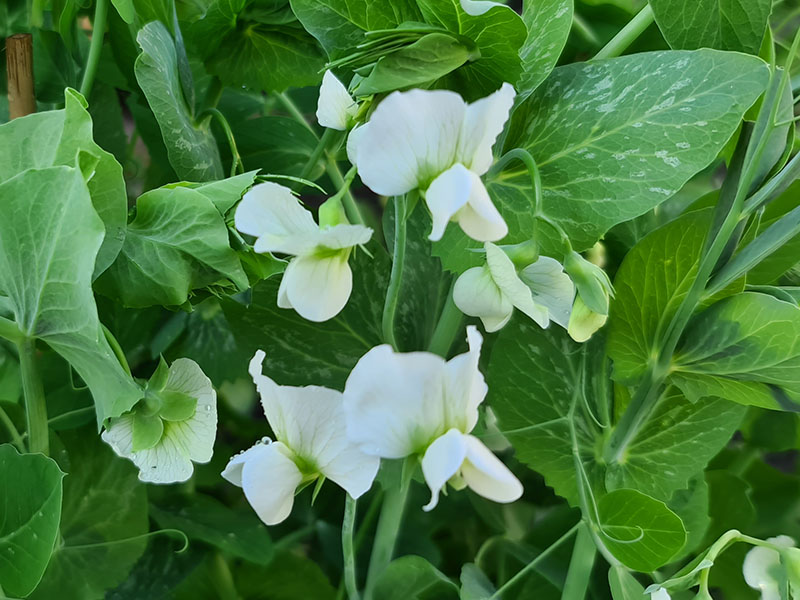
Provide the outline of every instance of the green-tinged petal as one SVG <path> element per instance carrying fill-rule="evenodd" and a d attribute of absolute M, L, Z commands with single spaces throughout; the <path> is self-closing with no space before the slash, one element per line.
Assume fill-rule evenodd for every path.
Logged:
<path fill-rule="evenodd" d="M 577 342 L 585 342 L 599 329 L 605 324 L 608 316 L 596 313 L 587 307 L 580 296 L 577 296 L 575 300 L 569 320 L 568 327 L 568 333 L 571 338 Z"/>
<path fill-rule="evenodd" d="M 558 261 L 552 258 L 542 256 L 535 262 L 522 269 L 519 275 L 524 284 L 531 290 L 535 303 L 547 308 L 549 318 L 563 327 L 567 328 L 575 296 L 575 286 Z"/>
<path fill-rule="evenodd" d="M 546 328 L 549 324 L 548 310 L 543 306 L 539 305 L 534 302 L 532 291 L 520 278 L 513 263 L 503 250 L 491 243 L 485 244 L 488 267 L 492 277 L 498 287 L 514 306 L 535 321 L 539 326 Z"/>

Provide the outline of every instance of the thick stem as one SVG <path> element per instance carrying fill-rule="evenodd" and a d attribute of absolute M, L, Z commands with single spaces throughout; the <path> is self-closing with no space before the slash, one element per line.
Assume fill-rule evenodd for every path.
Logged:
<path fill-rule="evenodd" d="M 447 297 L 441 314 L 433 333 L 428 349 L 428 351 L 439 355 L 446 358 L 451 347 L 462 325 L 464 316 L 455 304 L 453 298 L 453 287 L 456 282 L 453 282 Z"/>
<path fill-rule="evenodd" d="M 32 34 L 16 34 L 7 38 L 5 43 L 8 90 L 9 116 L 11 120 L 36 112 L 36 106 L 34 90 L 33 53 Z"/>
<path fill-rule="evenodd" d="M 395 319 L 402 282 L 403 270 L 405 261 L 407 220 L 406 209 L 408 198 L 404 196 L 398 196 L 394 198 L 395 218 L 395 232 L 393 248 L 393 259 L 391 273 L 384 306 L 382 321 L 382 331 L 384 341 L 392 345 L 395 350 L 399 350 L 394 329 Z"/>
<path fill-rule="evenodd" d="M 212 578 L 213 586 L 217 595 L 220 600 L 241 600 L 237 592 L 229 566 L 220 552 L 216 552 L 213 557 L 212 562 L 212 570 L 213 574 Z"/>
<path fill-rule="evenodd" d="M 611 58 L 619 56 L 654 22 L 654 14 L 649 4 L 646 4 L 642 10 L 634 16 L 625 27 L 596 54 L 593 60 L 600 59 Z"/>
<path fill-rule="evenodd" d="M 108 4 L 108 0 L 96 0 L 95 13 L 92 25 L 92 36 L 91 43 L 83 78 L 80 88 L 80 92 L 88 101 L 92 88 L 100 58 L 105 34 Z"/>
<path fill-rule="evenodd" d="M 325 152 L 328 145 L 331 144 L 333 139 L 335 138 L 336 130 L 326 128 L 309 158 L 302 169 L 299 177 L 302 179 L 307 179 Z"/>
<path fill-rule="evenodd" d="M 47 412 L 43 387 L 36 363 L 35 348 L 35 340 L 26 338 L 18 343 L 18 350 L 26 409 L 28 436 L 28 448 L 31 453 L 41 453 L 45 455 L 49 455 L 49 440 Z"/>
<path fill-rule="evenodd" d="M 386 492 L 375 536 L 369 564 L 365 594 L 366 600 L 372 600 L 373 591 L 376 581 L 391 561 L 399 531 L 410 485 L 410 478 L 402 477 L 399 487 L 393 489 Z"/>
<path fill-rule="evenodd" d="M 503 598 L 503 594 L 505 593 L 534 569 L 541 561 L 579 530 L 581 523 L 579 523 L 574 526 L 548 547 L 540 553 L 530 562 L 499 588 L 492 595 L 488 600 L 499 600 Z"/>
<path fill-rule="evenodd" d="M 359 600 L 359 596 L 356 579 L 355 557 L 353 539 L 353 534 L 356 516 L 356 509 L 357 501 L 348 494 L 346 494 L 345 510 L 342 527 L 342 544 L 344 568 L 344 581 L 348 596 L 350 600 Z"/>
<path fill-rule="evenodd" d="M 596 555 L 596 548 L 589 527 L 586 523 L 581 523 L 578 529 L 565 584 L 562 594 L 562 600 L 582 600 L 585 596 L 590 582 L 590 578 Z"/>

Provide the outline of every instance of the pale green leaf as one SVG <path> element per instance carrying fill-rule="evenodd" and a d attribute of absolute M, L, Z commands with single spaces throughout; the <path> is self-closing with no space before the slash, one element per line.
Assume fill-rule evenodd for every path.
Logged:
<path fill-rule="evenodd" d="M 411 555 L 399 558 L 391 562 L 376 581 L 374 591 L 374 597 L 385 600 L 446 600 L 459 598 L 458 587 L 442 573 L 422 557 Z"/>
<path fill-rule="evenodd" d="M 127 23 L 132 23 L 135 15 L 133 0 L 112 0 L 112 3 L 122 19 Z"/>
<path fill-rule="evenodd" d="M 522 17 L 528 30 L 527 38 L 519 51 L 522 61 L 523 71 L 516 84 L 519 101 L 523 100 L 545 80 L 555 66 L 569 36 L 572 26 L 574 6 L 573 0 L 524 0 Z"/>
<path fill-rule="evenodd" d="M 608 576 L 611 593 L 613 600 L 646 600 L 643 587 L 623 565 L 614 565 L 609 570 Z"/>

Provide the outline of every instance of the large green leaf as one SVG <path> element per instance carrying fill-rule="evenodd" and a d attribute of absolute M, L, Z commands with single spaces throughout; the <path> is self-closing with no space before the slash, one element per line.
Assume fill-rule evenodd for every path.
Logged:
<path fill-rule="evenodd" d="M 479 58 L 466 64 L 441 80 L 440 85 L 457 90 L 469 100 L 480 98 L 496 90 L 504 82 L 515 82 L 522 71 L 521 61 L 519 51 L 527 36 L 526 26 L 518 14 L 509 8 L 501 6 L 493 7 L 483 14 L 475 16 L 466 13 L 458 0 L 417 0 L 426 23 L 442 26 L 449 31 L 469 39 L 476 45 L 479 52 Z"/>
<path fill-rule="evenodd" d="M 124 240 L 127 209 L 127 200 L 122 168 L 112 155 L 105 151 L 92 140 L 93 123 L 86 109 L 86 102 L 78 92 L 68 89 L 64 92 L 65 109 L 38 113 L 14 120 L 0 127 L 0 182 L 5 181 L 27 169 L 41 169 L 53 166 L 75 166 L 79 153 L 85 153 L 94 157 L 97 163 L 87 175 L 89 192 L 95 210 L 103 222 L 105 233 L 94 267 L 94 278 L 103 272 L 113 261 L 120 249 Z"/>
<path fill-rule="evenodd" d="M 363 41 L 365 32 L 384 29 L 391 29 L 406 21 L 422 21 L 422 16 L 415 0 L 400 0 L 389 2 L 377 2 L 373 0 L 291 0 L 291 8 L 306 30 L 317 39 L 333 60 L 352 50 Z"/>
<path fill-rule="evenodd" d="M 0 478 L 4 483 L 0 489 L 0 579 L 4 593 L 24 598 L 37 586 L 48 564 L 58 532 L 62 499 L 62 479 L 64 475 L 53 460 L 41 454 L 19 454 L 10 444 L 2 444 L 0 448 Z"/>
<path fill-rule="evenodd" d="M 84 600 L 103 597 L 105 590 L 112 588 L 123 580 L 144 550 L 147 540 L 141 536 L 148 531 L 146 487 L 137 480 L 137 469 L 129 462 L 119 458 L 90 430 L 83 429 L 65 433 L 63 439 L 67 451 L 68 475 L 64 482 L 64 497 L 60 531 L 62 540 L 55 549 L 49 565 L 39 586 L 31 597 L 34 600 L 48 600 L 55 598 L 66 600 Z"/>
<path fill-rule="evenodd" d="M 528 30 L 528 35 L 519 52 L 522 60 L 523 71 L 516 84 L 519 101 L 523 100 L 545 80 L 555 66 L 569 36 L 572 26 L 574 6 L 573 0 L 524 0 L 522 17 Z"/>
<path fill-rule="evenodd" d="M 787 271 L 800 262 L 800 235 L 797 235 L 783 245 L 776 251 L 764 259 L 747 273 L 747 282 L 754 284 L 773 284 Z M 800 181 L 794 183 L 779 197 L 769 203 L 766 207 L 759 223 L 759 232 L 762 232 L 788 212 L 797 207 L 800 196 Z"/>
<path fill-rule="evenodd" d="M 97 282 L 97 290 L 129 307 L 142 307 L 156 305 L 170 306 L 184 304 L 192 291 L 211 286 L 233 291 L 247 289 L 248 282 L 238 258 L 229 245 L 228 232 L 222 217 L 212 201 L 203 192 L 188 187 L 179 186 L 162 188 L 145 193 L 138 199 L 136 217 L 130 224 L 125 243 L 116 261 Z"/>
<path fill-rule="evenodd" d="M 597 508 L 601 529 L 598 535 L 605 545 L 617 559 L 631 569 L 646 572 L 654 571 L 668 562 L 684 546 L 686 539 L 686 533 L 681 519 L 662 502 L 632 489 L 620 489 L 603 496 L 598 503 Z"/>
<path fill-rule="evenodd" d="M 383 600 L 438 600 L 457 599 L 459 595 L 457 586 L 442 573 L 422 557 L 412 555 L 399 558 L 390 563 L 375 583 L 374 596 Z"/>
<path fill-rule="evenodd" d="M 800 309 L 794 304 L 782 301 L 768 295 L 748 292 L 729 297 L 713 305 L 690 322 L 683 342 L 676 353 L 670 379 L 693 401 L 710 396 L 717 396 L 743 404 L 782 410 L 800 411 Z"/>
<path fill-rule="evenodd" d="M 180 178 L 191 181 L 205 181 L 223 178 L 221 162 L 215 139 L 211 133 L 207 118 L 202 124 L 196 125 L 193 118 L 193 107 L 187 103 L 181 83 L 175 42 L 163 23 L 151 22 L 144 26 L 136 36 L 142 51 L 135 64 L 136 78 L 158 122 L 171 164 Z"/>
<path fill-rule="evenodd" d="M 761 59 L 733 53 L 701 50 L 692 52 L 653 52 L 560 67 L 514 112 L 505 148 L 524 147 L 532 153 L 541 171 L 545 212 L 560 223 L 579 250 L 590 246 L 611 227 L 648 211 L 675 193 L 690 177 L 711 163 L 737 127 L 744 112 L 762 93 L 769 75 Z M 506 172 L 490 189 L 503 214 L 512 221 L 530 222 L 530 179 L 522 169 L 515 177 Z M 512 234 L 522 239 L 530 235 L 530 226 L 521 231 L 512 230 Z"/>
<path fill-rule="evenodd" d="M 227 84 L 254 88 L 259 90 L 280 92 L 289 87 L 302 87 L 319 83 L 325 62 L 325 54 L 315 39 L 305 31 L 292 12 L 286 1 L 216 0 L 210 4 L 202 17 L 192 25 L 189 32 L 206 63 L 209 72 L 216 75 Z"/>
<path fill-rule="evenodd" d="M 91 286 L 91 279 L 96 255 L 103 237 L 103 225 L 92 207 L 88 189 L 80 171 L 69 167 L 52 167 L 41 170 L 28 170 L 0 184 L 0 292 L 7 295 L 13 308 L 14 319 L 23 335 L 43 340 L 69 362 L 91 389 L 99 422 L 127 411 L 141 398 L 141 389 L 123 370 L 101 330 Z"/>
<path fill-rule="evenodd" d="M 695 49 L 704 47 L 758 54 L 772 8 L 772 0 L 650 0 L 655 19 L 665 38 L 673 49 Z"/>
<path fill-rule="evenodd" d="M 626 568 L 621 565 L 615 565 L 610 568 L 608 574 L 609 584 L 613 600 L 645 600 L 644 588 L 633 576 Z"/>

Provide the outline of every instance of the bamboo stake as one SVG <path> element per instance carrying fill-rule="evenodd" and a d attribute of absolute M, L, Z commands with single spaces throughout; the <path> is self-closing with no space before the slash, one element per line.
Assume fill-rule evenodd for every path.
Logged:
<path fill-rule="evenodd" d="M 34 91 L 33 62 L 33 47 L 31 34 L 16 34 L 6 38 L 6 52 L 9 112 L 10 120 L 36 112 L 36 107 Z"/>

